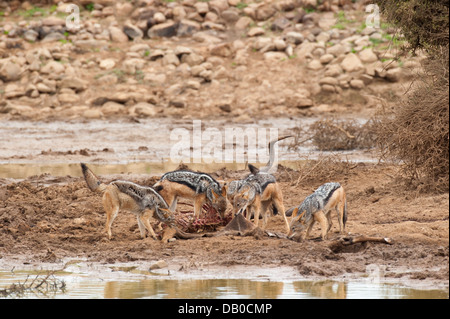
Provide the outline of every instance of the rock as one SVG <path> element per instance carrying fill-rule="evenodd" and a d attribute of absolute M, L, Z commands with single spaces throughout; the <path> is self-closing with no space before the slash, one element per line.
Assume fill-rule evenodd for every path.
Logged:
<path fill-rule="evenodd" d="M 149 267 L 150 272 L 151 270 L 155 270 L 165 268 L 169 267 L 168 266 L 167 262 L 163 260 L 160 260 L 156 262 Z"/>
<path fill-rule="evenodd" d="M 41 93 L 55 93 L 56 89 L 55 87 L 51 87 L 43 83 L 39 83 L 36 85 L 36 89 Z"/>
<path fill-rule="evenodd" d="M 319 59 L 322 64 L 327 64 L 331 62 L 334 58 L 335 57 L 331 54 L 325 54 L 321 56 L 320 59 Z"/>
<path fill-rule="evenodd" d="M 42 20 L 42 25 L 45 26 L 64 26 L 66 25 L 66 21 L 63 19 L 58 18 L 53 16 L 50 16 L 43 19 Z"/>
<path fill-rule="evenodd" d="M 160 24 L 166 22 L 166 18 L 164 14 L 160 12 L 156 12 L 153 16 L 153 21 L 154 19 L 155 24 Z"/>
<path fill-rule="evenodd" d="M 355 89 L 363 89 L 365 86 L 363 81 L 358 79 L 354 79 L 350 81 L 350 87 L 354 88 Z"/>
<path fill-rule="evenodd" d="M 194 7 L 200 15 L 205 16 L 209 11 L 209 6 L 207 2 L 198 2 L 194 4 Z"/>
<path fill-rule="evenodd" d="M 286 42 L 295 44 L 296 46 L 304 41 L 304 35 L 298 32 L 290 31 L 285 36 L 285 38 Z"/>
<path fill-rule="evenodd" d="M 61 104 L 69 104 L 76 103 L 80 102 L 80 98 L 78 95 L 74 94 L 67 93 L 63 93 L 58 95 L 58 99 Z"/>
<path fill-rule="evenodd" d="M 156 115 L 157 113 L 156 109 L 155 111 L 155 106 L 152 104 L 144 102 L 139 102 L 141 103 L 137 103 L 130 111 L 132 110 L 139 116 L 152 117 Z"/>
<path fill-rule="evenodd" d="M 324 84 L 333 85 L 338 85 L 338 80 L 336 78 L 332 77 L 326 77 L 322 78 L 319 82 L 319 84 L 324 85 Z"/>
<path fill-rule="evenodd" d="M 270 4 L 266 4 L 261 6 L 256 9 L 255 16 L 256 20 L 260 21 L 264 21 L 269 19 L 270 18 L 276 13 L 276 9 Z"/>
<path fill-rule="evenodd" d="M 349 53 L 340 64 L 343 70 L 347 72 L 353 72 L 360 71 L 364 69 L 364 67 L 361 61 L 358 57 L 358 56 L 353 53 Z"/>
<path fill-rule="evenodd" d="M 125 43 L 123 42 L 128 42 L 128 36 L 119 28 L 114 26 L 110 26 L 108 29 L 110 33 L 110 35 L 111 41 L 116 42 Z"/>
<path fill-rule="evenodd" d="M 340 56 L 340 55 L 344 54 L 350 50 L 345 45 L 341 44 L 336 44 L 326 49 L 326 53 L 334 55 L 336 57 Z"/>
<path fill-rule="evenodd" d="M 283 52 L 275 52 L 272 51 L 264 53 L 264 59 L 270 61 L 275 61 L 284 60 L 288 58 L 288 56 Z"/>
<path fill-rule="evenodd" d="M 121 113 L 123 110 L 124 112 L 125 107 L 124 105 L 116 102 L 110 101 L 109 101 L 104 104 L 103 104 L 101 108 L 101 112 L 106 115 L 109 115 Z"/>
<path fill-rule="evenodd" d="M 148 44 L 144 43 L 139 43 L 130 47 L 129 50 L 131 52 L 143 52 L 148 51 L 150 50 L 150 46 Z"/>
<path fill-rule="evenodd" d="M 252 37 L 259 36 L 265 34 L 265 30 L 261 27 L 253 27 L 247 32 L 247 36 Z"/>
<path fill-rule="evenodd" d="M 103 115 L 102 111 L 98 109 L 88 109 L 83 112 L 83 117 L 90 119 L 98 119 L 102 117 Z"/>
<path fill-rule="evenodd" d="M 341 67 L 337 64 L 332 64 L 334 65 L 328 65 L 326 68 L 324 75 L 327 77 L 335 77 L 341 75 L 343 71 Z"/>
<path fill-rule="evenodd" d="M 186 63 L 190 66 L 198 65 L 204 62 L 205 61 L 204 57 L 196 53 L 190 53 L 192 54 L 187 54 L 182 56 L 181 62 Z"/>
<path fill-rule="evenodd" d="M 234 25 L 235 29 L 240 30 L 244 30 L 248 27 L 253 23 L 253 21 L 250 17 L 244 16 L 245 17 L 240 17 Z"/>
<path fill-rule="evenodd" d="M 286 29 L 290 26 L 291 23 L 292 22 L 284 17 L 280 17 L 280 18 L 275 19 L 271 26 L 271 30 L 274 31 L 282 31 Z"/>
<path fill-rule="evenodd" d="M 398 82 L 400 79 L 402 75 L 402 71 L 401 68 L 394 68 L 386 71 L 385 76 L 386 80 L 390 81 L 391 82 Z"/>
<path fill-rule="evenodd" d="M 37 39 L 39 35 L 35 30 L 30 29 L 25 32 L 23 36 L 25 40 L 31 42 L 35 42 Z"/>
<path fill-rule="evenodd" d="M 286 101 L 286 105 L 291 108 L 297 108 L 302 109 L 312 107 L 314 104 L 312 100 L 300 94 L 295 94 L 291 96 L 287 96 Z"/>
<path fill-rule="evenodd" d="M 178 23 L 177 23 L 173 21 L 169 21 L 164 23 L 155 25 L 151 27 L 148 31 L 148 36 L 149 38 L 160 37 L 172 37 L 176 35 L 177 35 L 178 27 Z"/>
<path fill-rule="evenodd" d="M 171 106 L 177 108 L 184 108 L 186 107 L 186 103 L 183 99 L 177 98 L 176 98 L 169 101 L 169 106 Z"/>
<path fill-rule="evenodd" d="M 21 67 L 17 64 L 10 61 L 7 61 L 7 62 L 0 66 L 0 80 L 2 80 L 6 82 L 11 81 L 15 81 L 21 78 L 22 71 Z"/>
<path fill-rule="evenodd" d="M 135 26 L 131 24 L 125 24 L 123 28 L 123 32 L 127 35 L 129 39 L 133 40 L 141 38 L 143 38 L 144 34 L 142 30 Z M 118 42 L 120 42 L 119 40 Z M 124 40 L 123 42 L 125 42 Z"/>
<path fill-rule="evenodd" d="M 24 96 L 26 92 L 24 88 L 23 87 L 16 84 L 7 84 L 4 91 L 5 98 L 9 99 L 16 98 L 22 96 Z"/>
<path fill-rule="evenodd" d="M 223 57 L 230 57 L 232 54 L 232 50 L 230 44 L 226 43 L 221 43 L 223 44 L 216 45 L 212 47 L 211 46 L 210 53 L 212 55 Z"/>
<path fill-rule="evenodd" d="M 60 86 L 62 88 L 68 88 L 73 89 L 77 92 L 82 91 L 86 89 L 88 84 L 87 82 L 77 77 L 66 77 L 61 81 Z"/>
<path fill-rule="evenodd" d="M 225 10 L 229 8 L 228 0 L 211 0 L 209 1 L 209 5 L 210 11 L 212 11 L 219 15 Z"/>
<path fill-rule="evenodd" d="M 239 19 L 240 18 L 239 13 L 234 10 L 229 9 L 222 12 L 221 16 L 225 23 L 231 24 L 236 23 Z"/>
<path fill-rule="evenodd" d="M 324 84 L 321 86 L 322 90 L 322 91 L 331 93 L 335 93 L 336 89 L 335 90 L 335 86 L 327 84 Z"/>
<path fill-rule="evenodd" d="M 183 37 L 184 36 L 190 36 L 199 31 L 200 31 L 201 27 L 197 22 L 185 19 L 184 19 L 179 22 L 177 33 L 177 36 Z"/>
<path fill-rule="evenodd" d="M 371 48 L 368 48 L 363 50 L 358 54 L 361 61 L 365 63 L 369 63 L 373 62 L 378 61 L 378 58 Z"/>
<path fill-rule="evenodd" d="M 323 68 L 323 67 L 322 63 L 318 60 L 312 60 L 309 64 L 308 62 L 307 68 L 311 70 L 319 70 Z"/>
<path fill-rule="evenodd" d="M 101 69 L 108 70 L 113 69 L 116 64 L 114 60 L 112 59 L 103 59 L 105 60 L 101 60 L 99 65 Z"/>
<path fill-rule="evenodd" d="M 48 62 L 46 65 L 41 68 L 40 72 L 44 74 L 51 74 L 56 75 L 64 72 L 65 70 L 65 69 L 64 65 L 58 62 L 51 60 L 53 61 Z"/>
<path fill-rule="evenodd" d="M 180 65 L 180 61 L 177 56 L 172 52 L 170 53 L 165 54 L 162 60 L 162 64 L 164 65 L 168 65 L 171 64 L 176 66 Z"/>

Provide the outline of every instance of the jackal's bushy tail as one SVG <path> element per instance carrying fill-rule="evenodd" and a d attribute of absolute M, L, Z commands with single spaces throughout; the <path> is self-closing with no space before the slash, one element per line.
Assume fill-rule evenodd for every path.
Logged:
<path fill-rule="evenodd" d="M 89 189 L 94 192 L 102 192 L 106 189 L 106 184 L 102 183 L 94 173 L 88 168 L 86 164 L 82 163 L 80 163 L 83 175 Z"/>

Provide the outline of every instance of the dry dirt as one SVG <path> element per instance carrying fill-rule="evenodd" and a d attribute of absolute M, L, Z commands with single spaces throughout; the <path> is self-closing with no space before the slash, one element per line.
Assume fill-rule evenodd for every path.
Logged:
<path fill-rule="evenodd" d="M 335 220 L 329 241 L 318 241 L 319 229 L 316 225 L 310 239 L 301 243 L 281 238 L 228 236 L 178 240 L 166 243 L 147 238 L 141 240 L 134 215 L 124 212 L 119 214 L 113 225 L 113 240 L 107 240 L 104 230 L 105 217 L 99 195 L 90 192 L 80 177 L 57 177 L 46 174 L 27 178 L 23 181 L 0 179 L 0 258 L 15 263 L 18 269 L 24 264 L 55 263 L 72 258 L 85 258 L 90 262 L 109 263 L 164 260 L 171 264 L 177 264 L 197 269 L 204 266 L 225 267 L 236 265 L 255 267 L 291 266 L 298 271 L 299 276 L 308 277 L 343 278 L 365 274 L 367 265 L 374 264 L 386 267 L 385 278 L 409 280 L 448 288 L 449 272 L 449 194 L 416 196 L 400 187 L 394 178 L 396 168 L 390 165 L 361 163 L 351 167 L 345 175 L 338 172 L 332 178 L 342 183 L 347 192 L 349 211 L 347 231 L 352 233 L 393 238 L 394 244 L 370 243 L 356 244 L 343 248 L 333 248 L 334 239 L 338 238 L 338 224 Z M 283 167 L 277 174 L 283 190 L 286 208 L 294 206 L 324 181 L 318 180 L 296 185 L 300 173 Z M 269 221 L 267 229 L 276 232 L 283 232 L 282 216 L 274 216 Z M 132 181 L 150 186 L 157 180 L 157 176 L 133 175 Z M 227 180 L 242 176 L 245 172 L 236 172 L 223 169 L 216 172 L 216 176 Z M 109 175 L 100 177 L 106 182 L 119 178 L 128 178 L 132 175 Z"/>

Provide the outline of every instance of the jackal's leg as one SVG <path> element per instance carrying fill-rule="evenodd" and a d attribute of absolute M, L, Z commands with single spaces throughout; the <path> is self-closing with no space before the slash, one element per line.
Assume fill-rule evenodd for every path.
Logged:
<path fill-rule="evenodd" d="M 261 213 L 261 202 L 259 200 L 255 200 L 254 204 L 251 206 L 254 211 L 254 222 L 255 226 L 258 226 L 259 222 L 259 217 Z M 264 224 L 263 227 L 265 226 Z"/>
<path fill-rule="evenodd" d="M 327 232 L 329 232 L 332 226 L 332 224 L 331 211 L 329 211 L 324 215 L 326 215 L 328 224 Z"/>
<path fill-rule="evenodd" d="M 340 201 L 336 207 L 337 214 L 339 225 L 339 229 L 341 234 L 344 234 L 345 232 L 344 213 L 345 206 L 345 202 Z"/>
<path fill-rule="evenodd" d="M 311 218 L 308 225 L 307 226 L 305 234 L 304 232 L 304 237 L 302 238 L 303 240 L 309 237 L 309 234 L 314 225 L 316 221 L 315 218 Z"/>
<path fill-rule="evenodd" d="M 285 208 L 283 202 L 281 190 L 279 190 L 276 194 L 273 200 L 273 203 L 278 211 L 283 217 L 285 224 L 286 229 L 286 233 L 289 233 L 290 229 L 289 223 L 286 216 L 285 212 Z"/>
<path fill-rule="evenodd" d="M 113 196 L 107 191 L 106 191 L 103 196 L 103 200 L 102 198 L 104 208 L 106 213 L 106 222 L 105 229 L 107 233 L 109 239 L 113 238 L 112 237 L 111 227 L 114 220 L 118 214 L 120 205 L 118 201 L 118 199 Z"/>
<path fill-rule="evenodd" d="M 194 218 L 195 220 L 198 219 L 202 211 L 203 201 L 201 197 L 199 196 L 194 199 Z"/>
<path fill-rule="evenodd" d="M 142 223 L 148 231 L 152 238 L 156 240 L 157 238 L 157 237 L 149 221 L 152 214 L 151 211 L 146 211 L 138 217 L 138 220 L 140 224 Z M 141 233 L 141 237 L 144 238 L 145 238 L 145 229 L 144 232 L 144 236 L 142 236 L 142 231 Z"/>
<path fill-rule="evenodd" d="M 328 227 L 328 220 L 323 211 L 319 211 L 314 214 L 314 218 L 318 221 L 321 227 L 322 237 L 321 235 L 323 241 L 327 239 Z"/>
<path fill-rule="evenodd" d="M 145 227 L 142 221 L 141 220 L 141 216 L 138 215 L 137 218 L 138 225 L 140 233 L 141 238 L 144 239 L 146 234 L 145 229 Z"/>

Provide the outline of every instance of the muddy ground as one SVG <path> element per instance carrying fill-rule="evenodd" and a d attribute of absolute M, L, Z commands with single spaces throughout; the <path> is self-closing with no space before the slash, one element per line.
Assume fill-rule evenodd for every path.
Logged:
<path fill-rule="evenodd" d="M 89 261 L 110 264 L 128 262 L 165 260 L 171 266 L 178 265 L 185 270 L 207 267 L 228 267 L 238 265 L 253 267 L 268 267 L 287 266 L 295 268 L 300 278 L 344 278 L 364 276 L 368 265 L 374 264 L 383 268 L 385 278 L 413 281 L 431 287 L 448 287 L 449 273 L 449 195 L 417 195 L 407 191 L 394 178 L 397 167 L 384 164 L 358 163 L 341 172 L 336 170 L 332 179 L 341 182 L 347 193 L 349 212 L 347 227 L 349 233 L 393 238 L 394 244 L 366 243 L 337 248 L 334 244 L 338 236 L 338 224 L 335 217 L 330 240 L 326 241 L 317 240 L 320 229 L 315 226 L 311 239 L 301 243 L 281 238 L 227 236 L 186 240 L 177 240 L 165 243 L 148 238 L 141 240 L 134 215 L 122 211 L 112 226 L 113 240 L 107 240 L 104 230 L 105 217 L 100 196 L 88 190 L 84 181 L 79 177 L 57 177 L 46 174 L 29 177 L 21 181 L 0 178 L 0 257 L 3 263 L 13 265 L 18 269 L 25 264 L 57 263 L 63 260 L 82 258 Z M 298 183 L 301 173 L 290 169 L 282 168 L 276 173 L 282 188 L 286 207 L 292 207 L 309 194 L 325 180 L 304 178 Z M 117 178 L 128 179 L 141 184 L 152 185 L 159 177 L 147 175 L 105 175 L 100 178 L 107 182 Z M 223 169 L 212 174 L 217 177 L 228 180 L 245 175 L 245 171 L 236 172 Z M 283 220 L 279 215 L 270 218 L 267 229 L 276 232 L 283 232 Z M 181 204 L 180 209 L 190 209 Z"/>

